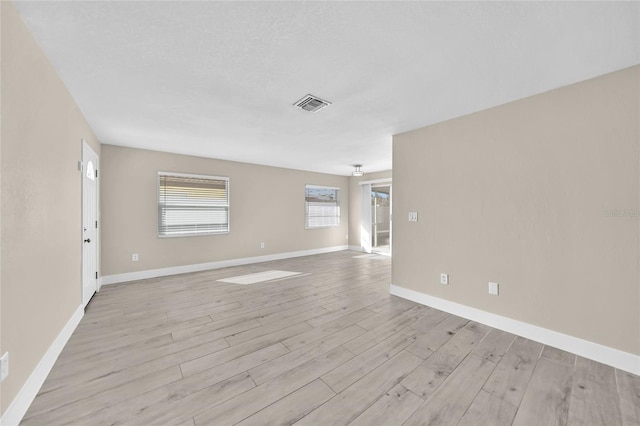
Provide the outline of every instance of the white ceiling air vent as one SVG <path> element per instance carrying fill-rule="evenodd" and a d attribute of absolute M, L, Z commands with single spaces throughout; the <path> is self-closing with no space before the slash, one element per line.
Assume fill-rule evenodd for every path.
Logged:
<path fill-rule="evenodd" d="M 320 98 L 312 95 L 308 94 L 295 103 L 294 105 L 306 111 L 315 112 L 327 106 L 331 105 L 331 103 Z"/>

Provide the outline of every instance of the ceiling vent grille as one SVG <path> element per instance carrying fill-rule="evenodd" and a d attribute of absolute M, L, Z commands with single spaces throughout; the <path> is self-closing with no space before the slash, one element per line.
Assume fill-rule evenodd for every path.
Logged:
<path fill-rule="evenodd" d="M 305 96 L 295 103 L 294 105 L 306 111 L 315 112 L 327 106 L 331 105 L 331 103 L 318 97 L 317 97 L 310 94 Z"/>

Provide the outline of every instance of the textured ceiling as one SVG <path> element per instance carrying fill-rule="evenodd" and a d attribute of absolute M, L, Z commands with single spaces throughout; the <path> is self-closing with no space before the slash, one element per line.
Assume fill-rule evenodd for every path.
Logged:
<path fill-rule="evenodd" d="M 362 163 L 366 172 L 390 169 L 392 135 L 515 100 L 640 63 L 640 3 L 590 2 L 470 2 L 16 2 L 16 7 L 103 143 L 338 174 L 349 174 L 354 163 Z M 334 104 L 313 114 L 291 105 L 309 92 Z"/>

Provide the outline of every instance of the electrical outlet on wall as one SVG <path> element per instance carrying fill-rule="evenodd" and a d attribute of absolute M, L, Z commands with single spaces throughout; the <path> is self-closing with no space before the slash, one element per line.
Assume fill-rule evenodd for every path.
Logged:
<path fill-rule="evenodd" d="M 263 242 L 260 243 L 260 248 L 263 249 L 265 248 L 265 243 Z"/>
<path fill-rule="evenodd" d="M 449 280 L 448 274 L 444 273 L 441 273 L 440 276 L 440 283 L 444 285 L 448 285 L 448 278 Z"/>
<path fill-rule="evenodd" d="M 139 261 L 139 257 L 138 253 L 133 253 L 131 259 L 134 263 L 135 262 Z"/>
<path fill-rule="evenodd" d="M 498 296 L 499 294 L 499 284 L 495 282 L 489 282 L 488 285 L 488 291 L 490 295 L 493 295 Z"/>
<path fill-rule="evenodd" d="M 408 215 L 408 221 L 411 222 L 417 222 L 418 220 L 418 212 L 409 212 Z"/>

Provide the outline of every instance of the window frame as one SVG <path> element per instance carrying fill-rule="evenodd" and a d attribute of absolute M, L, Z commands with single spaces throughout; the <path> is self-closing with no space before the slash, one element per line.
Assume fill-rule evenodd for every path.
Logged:
<path fill-rule="evenodd" d="M 230 207 L 231 203 L 230 198 L 230 178 L 226 176 L 207 175 L 199 174 L 171 172 L 157 171 L 156 188 L 157 192 L 156 197 L 156 212 L 157 216 L 156 225 L 156 231 L 158 238 L 164 239 L 165 238 L 203 237 L 207 236 L 224 235 L 230 234 L 231 226 L 231 220 Z M 226 181 L 226 197 L 227 219 L 227 229 L 225 231 L 190 233 L 186 233 L 170 235 L 164 235 L 160 234 L 160 222 L 161 218 L 160 197 L 161 188 L 160 183 L 163 176 L 188 178 L 212 180 L 221 180 Z"/>
<path fill-rule="evenodd" d="M 341 187 L 334 187 L 326 185 L 305 184 L 304 191 L 304 203 L 305 207 L 304 218 L 304 222 L 305 230 L 327 229 L 330 228 L 339 228 L 342 222 L 341 217 L 342 211 L 340 207 L 341 201 Z M 335 225 L 309 226 L 308 220 L 309 216 L 307 214 L 307 189 L 321 189 L 336 190 L 336 200 L 338 209 L 337 222 Z"/>

